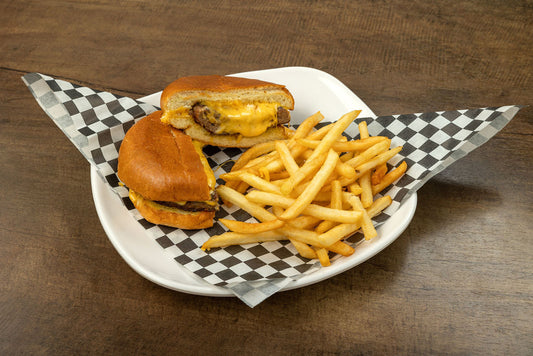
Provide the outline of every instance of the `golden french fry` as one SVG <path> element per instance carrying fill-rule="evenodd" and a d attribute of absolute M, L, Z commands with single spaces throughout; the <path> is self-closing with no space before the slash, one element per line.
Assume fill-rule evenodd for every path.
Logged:
<path fill-rule="evenodd" d="M 250 160 L 267 153 L 272 152 L 275 148 L 275 141 L 268 141 L 266 142 L 257 144 L 253 146 L 244 152 L 234 164 L 231 170 L 234 171 L 238 170 L 246 165 Z"/>
<path fill-rule="evenodd" d="M 334 180 L 331 184 L 331 200 L 330 207 L 333 209 L 342 209 L 342 188 L 338 180 Z M 329 220 L 325 220 L 316 227 L 315 231 L 318 233 L 322 233 L 332 228 L 336 223 Z"/>
<path fill-rule="evenodd" d="M 359 221 L 362 215 L 361 212 L 350 210 L 343 210 L 333 209 L 314 204 L 309 204 L 302 212 L 301 214 L 313 216 L 322 220 L 330 220 L 345 223 L 354 223 Z M 290 198 L 280 195 L 253 190 L 247 194 L 246 199 L 257 204 L 281 206 L 286 209 L 294 203 L 295 199 Z"/>
<path fill-rule="evenodd" d="M 315 131 L 309 134 L 306 138 L 306 139 L 311 140 L 321 140 L 333 127 L 333 123 L 326 125 Z"/>
<path fill-rule="evenodd" d="M 332 127 L 313 152 L 313 153 L 299 169 L 282 185 L 281 189 L 282 193 L 288 195 L 294 188 L 298 184 L 305 179 L 305 178 L 325 161 L 326 155 L 334 141 L 337 139 L 348 126 L 359 114 L 361 110 L 356 110 L 342 116 L 338 121 L 334 123 Z"/>
<path fill-rule="evenodd" d="M 368 138 L 369 136 L 369 134 L 366 121 L 363 121 L 358 124 L 358 128 L 360 133 L 360 138 L 363 139 Z"/>
<path fill-rule="evenodd" d="M 360 198 L 363 208 L 367 208 L 372 204 L 373 200 L 371 185 L 371 179 L 370 172 L 366 172 L 366 173 L 362 175 L 359 179 L 359 184 L 362 190 L 360 196 Z M 364 121 L 359 123 L 358 127 L 360 134 L 360 138 L 363 139 L 369 138 L 369 134 L 366 122 Z"/>
<path fill-rule="evenodd" d="M 378 155 L 374 158 L 356 167 L 356 176 L 359 177 L 368 171 L 386 162 L 393 157 L 402 150 L 402 146 L 398 146 L 382 153 Z"/>
<path fill-rule="evenodd" d="M 379 154 L 388 150 L 390 146 L 390 139 L 384 139 L 373 145 L 359 154 L 355 156 L 351 159 L 345 162 L 347 164 L 353 167 L 357 167 L 370 160 Z"/>
<path fill-rule="evenodd" d="M 232 231 L 240 233 L 257 233 L 275 230 L 283 226 L 284 222 L 281 220 L 275 220 L 259 223 L 250 223 L 232 220 L 226 219 L 219 219 L 219 221 Z"/>
<path fill-rule="evenodd" d="M 276 141 L 276 146 L 275 144 L 276 149 L 280 156 L 282 162 L 285 167 L 285 168 L 291 175 L 298 170 L 299 167 L 292 156 L 290 151 L 286 144 L 282 141 Z M 355 175 L 355 170 L 354 173 Z"/>
<path fill-rule="evenodd" d="M 325 248 L 318 248 L 316 249 L 315 249 L 317 257 L 319 260 L 322 266 L 326 267 L 331 265 L 330 259 L 329 257 L 328 250 Z"/>
<path fill-rule="evenodd" d="M 249 184 L 245 182 L 241 181 L 235 190 L 240 193 L 245 193 L 249 187 Z"/>
<path fill-rule="evenodd" d="M 355 209 L 353 210 L 360 211 L 362 214 L 361 223 L 361 227 L 366 240 L 369 240 L 378 235 L 374 227 L 370 217 L 367 211 L 363 207 L 359 197 L 352 195 L 348 193 L 346 201 Z"/>
<path fill-rule="evenodd" d="M 352 194 L 356 195 L 360 195 L 362 193 L 362 189 L 360 185 L 359 184 L 354 182 L 355 183 L 351 183 L 353 184 L 348 185 L 348 189 Z"/>
<path fill-rule="evenodd" d="M 287 240 L 287 237 L 283 234 L 277 231 L 266 231 L 268 232 L 256 233 L 246 233 L 246 234 L 234 232 L 228 232 L 218 235 L 213 236 L 204 243 L 201 248 L 203 250 L 208 250 L 212 248 L 219 247 L 225 247 L 233 245 L 254 243 L 272 241 Z"/>
<path fill-rule="evenodd" d="M 281 229 L 275 230 L 284 234 L 289 238 L 312 246 L 319 247 L 328 247 L 323 245 L 319 237 L 320 235 L 313 231 L 294 227 L 289 224 L 285 224 Z"/>
<path fill-rule="evenodd" d="M 352 255 L 355 251 L 355 249 L 346 243 L 341 241 L 338 241 L 327 247 L 328 250 L 335 253 L 339 254 L 343 256 L 348 256 Z"/>
<path fill-rule="evenodd" d="M 359 184 L 361 188 L 361 191 L 360 198 L 363 208 L 366 208 L 372 205 L 373 201 L 373 197 L 370 172 L 367 172 L 359 178 Z"/>
<path fill-rule="evenodd" d="M 273 193 L 280 194 L 280 188 L 274 184 L 264 179 L 250 173 L 246 172 L 239 171 L 237 175 L 240 180 L 257 189 L 264 191 Z"/>
<path fill-rule="evenodd" d="M 371 147 L 380 142 L 387 140 L 387 138 L 383 136 L 375 136 L 356 140 L 350 141 L 337 141 L 332 144 L 331 148 L 338 152 L 348 152 L 363 151 Z M 296 142 L 303 146 L 314 149 L 321 143 L 317 140 L 312 140 L 308 138 L 303 139 L 297 139 Z"/>
<path fill-rule="evenodd" d="M 306 118 L 297 128 L 295 133 L 291 139 L 293 141 L 307 136 L 311 131 L 318 123 L 324 119 L 324 116 L 319 112 L 316 113 Z"/>
<path fill-rule="evenodd" d="M 361 223 L 356 223 L 354 224 L 340 224 L 321 234 L 318 237 L 321 244 L 329 248 L 334 244 L 339 241 L 349 236 L 361 228 Z"/>
<path fill-rule="evenodd" d="M 372 218 L 378 215 L 392 203 L 392 198 L 389 196 L 384 196 L 375 200 L 371 207 L 370 206 L 367 210 L 367 214 L 368 214 L 370 218 Z"/>
<path fill-rule="evenodd" d="M 320 190 L 325 182 L 333 171 L 338 161 L 338 154 L 334 151 L 330 149 L 324 164 L 313 178 L 302 194 L 298 197 L 292 205 L 286 209 L 284 213 L 280 217 L 280 219 L 285 220 L 293 219 L 301 213 L 312 201 L 315 196 Z M 284 184 L 281 188 L 283 193 Z M 292 176 L 287 179 L 290 180 Z"/>
<path fill-rule="evenodd" d="M 345 162 L 354 157 L 354 152 L 347 152 L 339 156 L 339 160 L 344 163 Z"/>
<path fill-rule="evenodd" d="M 317 254 L 313 248 L 306 244 L 294 239 L 289 239 L 300 255 L 305 258 L 311 259 L 315 259 L 317 258 Z"/>
<path fill-rule="evenodd" d="M 257 204 L 250 201 L 243 195 L 237 191 L 230 188 L 226 186 L 220 185 L 216 190 L 218 194 L 223 200 L 228 201 L 238 206 L 247 212 L 254 217 L 263 222 L 277 220 L 277 217 L 273 214 Z"/>
<path fill-rule="evenodd" d="M 355 170 L 352 166 L 348 165 L 343 162 L 339 160 L 336 165 L 335 170 L 336 173 L 340 176 L 348 178 L 352 178 L 356 176 L 356 174 Z"/>
<path fill-rule="evenodd" d="M 405 161 L 403 161 L 399 166 L 392 170 L 384 176 L 379 184 L 373 186 L 372 189 L 373 194 L 377 194 L 394 182 L 398 179 L 405 173 L 407 169 L 407 165 Z"/>
<path fill-rule="evenodd" d="M 372 185 L 376 185 L 379 184 L 387 172 L 388 168 L 386 163 L 385 163 L 376 167 L 376 168 L 372 174 L 371 177 L 371 183 Z"/>

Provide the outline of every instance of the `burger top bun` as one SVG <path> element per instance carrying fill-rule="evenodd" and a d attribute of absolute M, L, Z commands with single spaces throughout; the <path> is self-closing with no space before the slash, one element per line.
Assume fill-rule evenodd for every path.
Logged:
<path fill-rule="evenodd" d="M 141 195 L 146 199 L 157 201 L 207 201 L 211 199 L 207 176 L 197 150 L 194 146 L 191 138 L 180 131 L 161 122 L 161 111 L 156 111 L 139 121 L 129 129 L 122 143 L 119 151 L 118 174 L 119 178 L 127 187 Z"/>

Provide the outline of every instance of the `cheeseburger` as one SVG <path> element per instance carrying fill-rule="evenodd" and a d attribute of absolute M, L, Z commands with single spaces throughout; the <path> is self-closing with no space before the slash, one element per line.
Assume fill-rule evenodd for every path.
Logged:
<path fill-rule="evenodd" d="M 202 151 L 202 145 L 194 141 L 183 132 L 161 122 L 161 111 L 157 111 L 139 121 L 129 129 L 119 149 L 118 168 L 119 179 L 129 188 L 129 196 L 134 205 L 144 218 L 150 222 L 185 229 L 198 229 L 212 227 L 213 219 L 218 206 L 215 190 L 215 177 Z"/>
<path fill-rule="evenodd" d="M 282 85 L 252 79 L 214 75 L 206 76 L 191 76 L 178 79 L 165 88 L 161 97 L 162 121 L 182 130 L 191 137 L 206 144 L 227 147 L 249 147 L 255 144 L 267 141 L 287 138 L 289 131 L 283 124 L 287 124 L 290 120 L 290 112 L 294 107 L 294 100 L 290 92 Z"/>

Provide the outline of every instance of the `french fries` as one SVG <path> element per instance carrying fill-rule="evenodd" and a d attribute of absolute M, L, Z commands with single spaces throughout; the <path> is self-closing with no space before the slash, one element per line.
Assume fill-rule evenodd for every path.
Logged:
<path fill-rule="evenodd" d="M 360 139 L 348 141 L 342 133 L 361 111 L 353 111 L 344 115 L 337 121 L 314 131 L 314 127 L 325 117 L 320 113 L 313 114 L 303 122 L 287 141 L 274 141 L 258 144 L 242 154 L 230 172 L 220 176 L 227 184 L 217 187 L 217 193 L 225 204 L 235 204 L 255 218 L 259 222 L 244 222 L 227 219 L 219 219 L 230 231 L 212 237 L 202 245 L 202 249 L 207 250 L 211 248 L 240 244 L 282 240 L 289 240 L 299 254 L 306 259 L 318 259 L 322 266 L 330 266 L 330 257 L 335 254 L 348 256 L 354 253 L 355 249 L 343 240 L 360 230 L 367 241 L 378 235 L 371 219 L 393 203 L 389 196 L 375 197 L 401 177 L 407 170 L 407 164 L 403 162 L 389 171 L 387 164 L 403 147 L 391 147 L 391 139 L 381 136 L 370 136 L 365 121 L 359 124 Z"/>

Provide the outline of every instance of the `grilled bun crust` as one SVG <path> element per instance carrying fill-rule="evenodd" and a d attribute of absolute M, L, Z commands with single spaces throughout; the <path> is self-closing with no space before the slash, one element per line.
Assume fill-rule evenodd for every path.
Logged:
<path fill-rule="evenodd" d="M 284 107 L 290 110 L 294 110 L 294 100 L 290 92 L 282 85 L 277 84 L 254 79 L 215 75 L 207 75 L 205 76 L 191 76 L 179 78 L 167 86 L 164 90 L 161 96 L 161 107 L 162 111 L 173 110 L 186 106 L 191 106 L 200 99 L 205 100 L 238 100 L 253 101 L 257 100 L 262 101 L 278 102 Z"/>
<path fill-rule="evenodd" d="M 272 83 L 254 79 L 214 75 L 198 76 L 183 77 L 173 82 L 164 89 L 161 98 L 161 108 L 163 112 L 162 121 L 182 130 L 188 135 L 197 140 L 207 144 L 225 147 L 237 147 L 246 148 L 265 141 L 285 139 L 289 137 L 290 130 L 275 122 L 262 133 L 249 135 L 232 132 L 220 134 L 209 131 L 197 122 L 189 113 L 196 104 L 205 102 L 275 103 L 285 110 L 294 110 L 294 100 L 290 92 L 282 85 Z M 250 121 L 249 125 L 254 128 L 254 122 Z M 257 127 L 262 127 L 258 120 Z"/>
<path fill-rule="evenodd" d="M 213 226 L 213 220 L 215 216 L 215 212 L 205 211 L 193 212 L 181 211 L 178 209 L 167 209 L 156 204 L 151 201 L 145 199 L 130 189 L 130 199 L 133 203 L 135 207 L 145 219 L 154 224 L 159 224 L 184 229 L 203 229 Z"/>
<path fill-rule="evenodd" d="M 119 179 L 129 188 L 140 194 L 146 199 L 158 201 L 207 201 L 211 199 L 206 173 L 191 138 L 180 131 L 160 121 L 161 111 L 157 111 L 139 121 L 129 129 L 122 143 L 119 151 L 118 172 Z"/>

